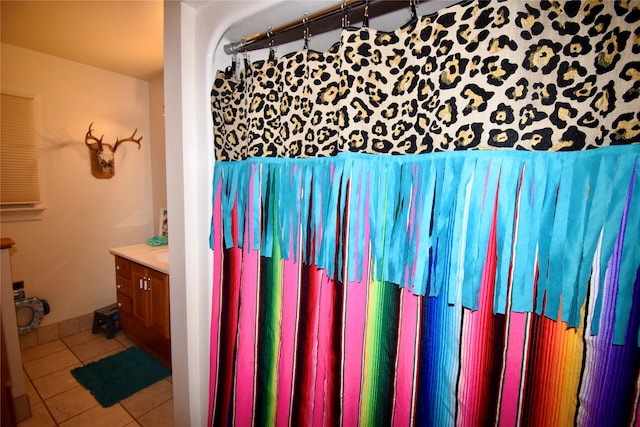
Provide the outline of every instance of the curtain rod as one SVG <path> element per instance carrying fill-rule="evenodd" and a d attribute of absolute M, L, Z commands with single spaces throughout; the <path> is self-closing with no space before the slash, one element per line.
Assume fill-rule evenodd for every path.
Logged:
<path fill-rule="evenodd" d="M 224 53 L 233 54 L 266 48 L 276 44 L 280 45 L 305 38 L 309 36 L 320 34 L 343 27 L 343 19 L 346 15 L 350 25 L 364 20 L 366 12 L 368 18 L 379 16 L 405 8 L 415 7 L 417 0 L 344 0 L 343 2 L 315 13 L 306 15 L 302 18 L 266 32 L 252 35 L 245 38 L 241 41 L 235 41 L 224 46 Z"/>

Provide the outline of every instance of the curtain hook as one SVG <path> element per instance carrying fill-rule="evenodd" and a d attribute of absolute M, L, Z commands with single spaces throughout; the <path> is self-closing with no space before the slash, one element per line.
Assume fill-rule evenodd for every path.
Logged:
<path fill-rule="evenodd" d="M 233 53 L 231 65 L 226 68 L 225 73 L 225 77 L 227 78 L 231 78 L 236 73 L 237 55 L 237 51 L 234 50 L 234 53 Z"/>
<path fill-rule="evenodd" d="M 304 36 L 304 49 L 308 49 L 309 47 L 309 40 L 311 36 L 310 33 L 308 26 L 307 27 L 308 21 L 308 13 L 305 12 L 303 17 L 304 33 L 303 38 Z"/>
<path fill-rule="evenodd" d="M 366 0 L 365 4 L 364 13 L 363 22 L 362 26 L 366 28 L 367 27 L 369 26 L 369 10 L 368 12 L 369 4 L 369 0 Z"/>
<path fill-rule="evenodd" d="M 269 46 L 270 48 L 273 44 L 273 40 L 272 37 L 273 33 L 272 30 L 272 26 L 269 26 L 267 30 L 266 35 L 269 40 Z"/>
<path fill-rule="evenodd" d="M 343 29 L 348 27 L 349 25 L 348 13 L 347 6 L 347 0 L 343 0 L 341 4 L 341 9 L 343 13 L 342 23 L 342 27 Z"/>
<path fill-rule="evenodd" d="M 416 9 L 418 4 L 418 0 L 410 0 L 411 18 L 411 20 L 413 20 L 417 19 L 418 15 L 417 16 L 417 11 Z"/>
<path fill-rule="evenodd" d="M 274 39 L 272 38 L 273 34 L 271 25 L 270 27 L 269 25 L 267 32 L 267 36 L 269 40 L 269 58 L 268 58 L 270 62 L 274 62 L 275 60 L 275 52 Z"/>
<path fill-rule="evenodd" d="M 250 65 L 249 56 L 247 51 L 246 50 L 243 52 L 243 60 L 245 69 L 247 69 L 247 70 L 251 68 Z"/>

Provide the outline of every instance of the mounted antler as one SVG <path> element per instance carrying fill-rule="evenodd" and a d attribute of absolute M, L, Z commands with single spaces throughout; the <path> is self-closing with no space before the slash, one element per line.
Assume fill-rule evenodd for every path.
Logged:
<path fill-rule="evenodd" d="M 135 135 L 138 129 L 136 128 L 130 137 L 122 139 L 117 139 L 114 145 L 107 144 L 102 142 L 104 135 L 97 139 L 92 133 L 92 121 L 85 136 L 85 142 L 90 150 L 92 173 L 96 178 L 110 178 L 115 174 L 114 165 L 114 155 L 119 145 L 127 141 L 138 143 L 138 149 L 140 149 L 142 136 L 136 139 Z"/>
<path fill-rule="evenodd" d="M 134 142 L 138 144 L 138 149 L 140 149 L 140 142 L 142 138 L 142 136 L 141 136 L 137 139 L 134 138 L 135 135 L 137 131 L 137 127 L 130 137 L 121 140 L 117 139 L 113 149 L 114 154 L 118 147 L 121 143 L 131 141 L 129 142 Z"/>
<path fill-rule="evenodd" d="M 92 133 L 92 129 L 93 121 L 90 125 L 88 130 L 85 136 L 85 142 L 89 147 L 91 149 L 97 146 L 97 150 L 101 151 L 103 150 L 102 145 L 102 140 L 104 136 L 103 136 L 99 139 L 93 136 Z M 89 140 L 93 140 L 96 142 L 90 145 Z"/>

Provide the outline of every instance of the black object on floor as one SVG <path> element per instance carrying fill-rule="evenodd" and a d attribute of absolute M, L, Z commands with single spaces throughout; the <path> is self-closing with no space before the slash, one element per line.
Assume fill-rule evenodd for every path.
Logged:
<path fill-rule="evenodd" d="M 93 320 L 92 333 L 95 334 L 100 332 L 104 332 L 107 338 L 110 339 L 114 338 L 116 332 L 121 329 L 119 325 L 118 316 L 117 304 L 114 303 L 94 311 L 94 316 Z"/>

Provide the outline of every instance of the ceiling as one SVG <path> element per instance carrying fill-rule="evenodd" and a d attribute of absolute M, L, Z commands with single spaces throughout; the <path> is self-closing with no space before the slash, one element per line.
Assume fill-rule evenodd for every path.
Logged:
<path fill-rule="evenodd" d="M 126 1 L 116 0 L 67 1 L 49 0 L 42 1 L 21 0 L 1 0 L 0 39 L 4 43 L 48 54 L 144 80 L 151 80 L 163 75 L 163 0 Z"/>
<path fill-rule="evenodd" d="M 163 0 L 0 0 L 0 40 L 4 43 L 67 59 L 144 80 L 151 80 L 163 75 Z M 319 11 L 339 3 L 339 0 L 272 0 L 267 12 L 249 16 L 231 26 L 225 34 L 227 40 L 236 41 L 246 36 L 266 31 L 271 26 L 276 27 L 297 20 L 306 13 Z M 406 22 L 409 17 L 408 1 L 406 0 L 407 8 L 372 20 L 371 27 L 383 30 L 391 30 Z M 420 0 L 418 11 L 419 15 L 431 13 L 460 0 Z M 334 31 L 323 35 L 312 35 L 311 48 L 318 50 L 325 49 L 339 39 L 338 33 Z M 201 0 L 181 0 L 195 9 L 207 2 Z M 300 41 L 288 46 L 282 46 L 281 54 L 302 46 Z M 220 8 L 224 8 L 227 0 L 217 0 Z"/>

